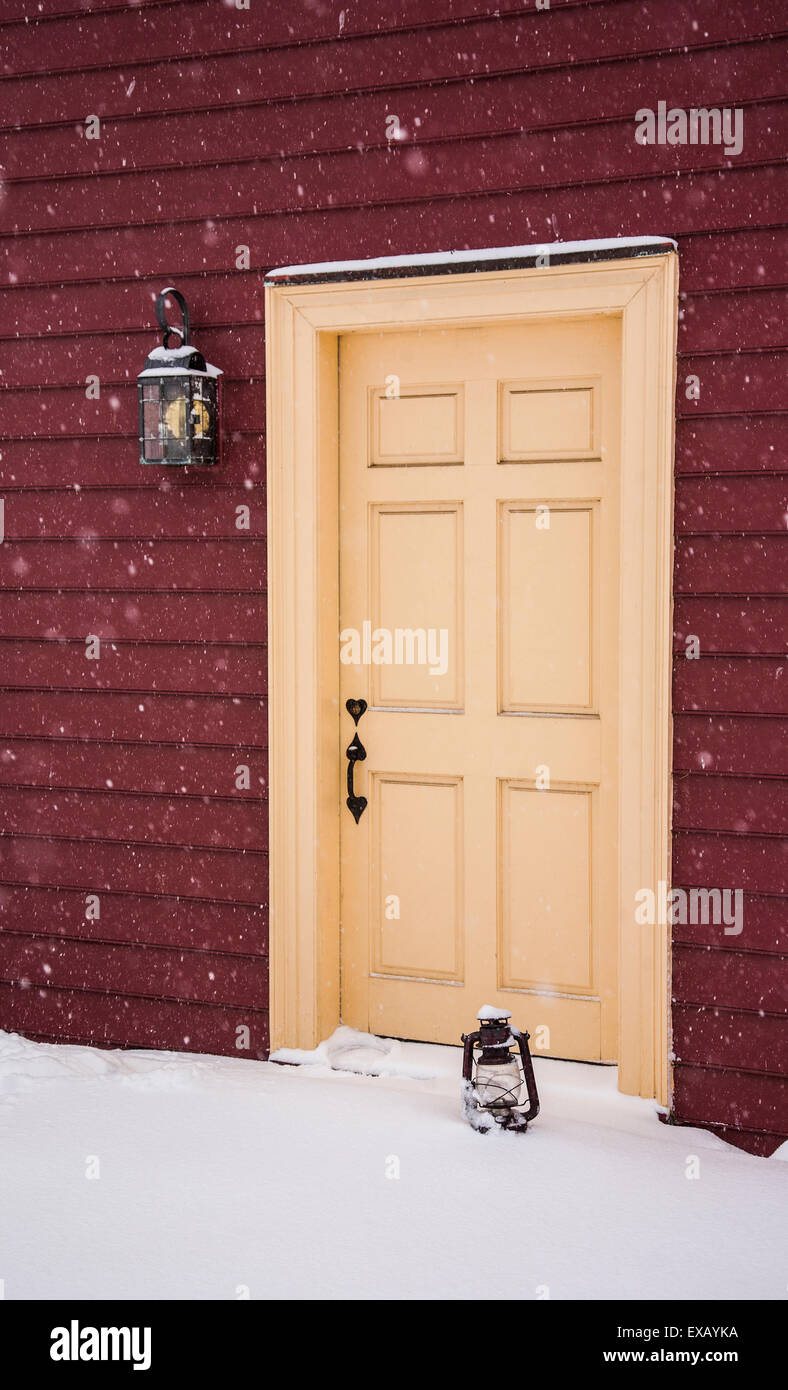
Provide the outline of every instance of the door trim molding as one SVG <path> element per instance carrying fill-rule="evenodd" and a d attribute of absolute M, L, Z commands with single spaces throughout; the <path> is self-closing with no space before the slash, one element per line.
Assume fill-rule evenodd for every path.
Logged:
<path fill-rule="evenodd" d="M 337 720 L 339 716 L 338 609 L 338 341 L 340 334 L 443 326 L 474 326 L 604 314 L 622 318 L 622 413 L 620 634 L 619 1065 L 619 1089 L 669 1103 L 669 945 L 666 925 L 643 928 L 635 924 L 635 892 L 670 880 L 670 710 L 674 409 L 678 269 L 675 252 L 620 261 L 309 285 L 266 284 L 270 928 L 271 1045 L 311 1048 L 339 1022 L 339 817 L 342 800 Z"/>

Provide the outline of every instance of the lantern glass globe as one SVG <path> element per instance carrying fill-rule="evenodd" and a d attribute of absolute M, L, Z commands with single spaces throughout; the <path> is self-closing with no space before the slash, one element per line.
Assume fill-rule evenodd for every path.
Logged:
<path fill-rule="evenodd" d="M 485 1108 L 494 1109 L 505 1109 L 517 1106 L 520 1102 L 522 1079 L 519 1064 L 515 1057 L 511 1057 L 506 1062 L 493 1064 L 481 1062 L 477 1063 L 474 1084 L 478 1103 Z"/>

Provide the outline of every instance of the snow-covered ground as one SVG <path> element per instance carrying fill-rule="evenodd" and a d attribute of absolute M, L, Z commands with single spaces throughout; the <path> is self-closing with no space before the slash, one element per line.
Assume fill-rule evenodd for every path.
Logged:
<path fill-rule="evenodd" d="M 378 1077 L 335 1068 L 364 1062 L 364 1046 L 342 1034 L 299 1067 L 183 1054 L 109 1051 L 37 1044 L 0 1032 L 0 1274 L 7 1298 L 329 1299 L 540 1298 L 784 1299 L 788 1168 L 784 1162 L 751 1158 L 706 1132 L 660 1125 L 652 1104 L 618 1095 L 613 1069 L 536 1059 L 542 1113 L 526 1134 L 476 1134 L 459 1116 L 460 1049 L 398 1043 L 381 1052 Z"/>

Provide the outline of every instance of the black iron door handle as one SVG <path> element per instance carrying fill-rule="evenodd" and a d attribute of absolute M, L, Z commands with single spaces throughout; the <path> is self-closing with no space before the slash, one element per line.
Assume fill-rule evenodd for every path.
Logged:
<path fill-rule="evenodd" d="M 366 750 L 360 740 L 356 731 L 351 742 L 346 749 L 346 756 L 348 760 L 347 773 L 347 786 L 348 794 L 346 803 L 357 825 L 368 803 L 365 797 L 356 795 L 354 791 L 354 770 L 356 762 L 366 760 Z M 362 699 L 357 700 L 349 699 L 346 703 L 346 708 L 351 715 L 356 726 L 367 708 L 367 702 Z"/>

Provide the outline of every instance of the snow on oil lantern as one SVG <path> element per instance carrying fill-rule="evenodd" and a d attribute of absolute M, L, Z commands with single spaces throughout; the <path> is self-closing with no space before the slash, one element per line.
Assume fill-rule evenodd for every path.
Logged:
<path fill-rule="evenodd" d="M 539 1112 L 539 1101 L 528 1042 L 530 1036 L 511 1026 L 509 1013 L 495 1006 L 485 1005 L 477 1015 L 480 1026 L 478 1030 L 462 1037 L 464 1048 L 463 1059 L 462 1112 L 473 1128 L 485 1133 L 496 1124 L 506 1129 L 524 1131 Z"/>
<path fill-rule="evenodd" d="M 138 379 L 140 463 L 204 467 L 218 464 L 220 455 L 219 386 L 220 370 L 205 361 L 203 356 L 190 342 L 188 309 L 185 298 L 171 286 L 161 291 L 156 300 L 156 318 L 163 332 L 163 344 L 151 352 Z M 168 297 L 176 302 L 181 312 L 182 328 L 167 323 L 165 301 Z M 177 345 L 169 346 L 173 334 L 177 336 Z"/>

